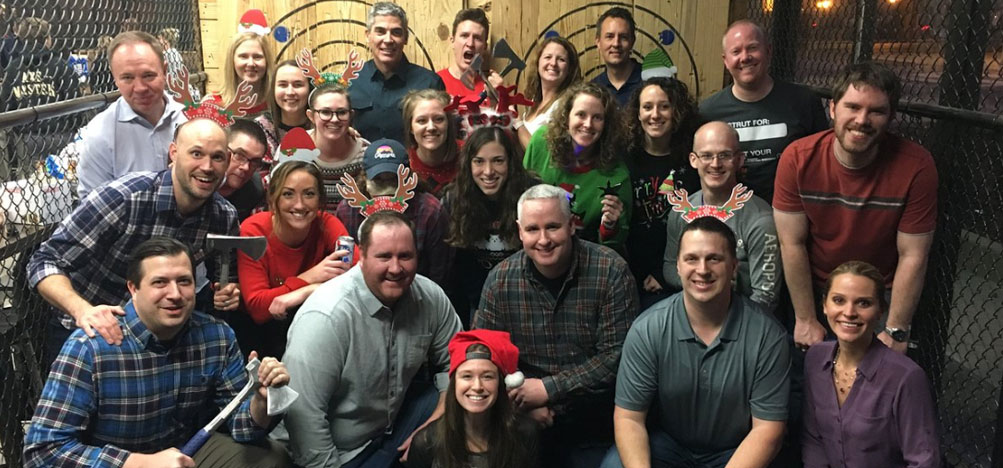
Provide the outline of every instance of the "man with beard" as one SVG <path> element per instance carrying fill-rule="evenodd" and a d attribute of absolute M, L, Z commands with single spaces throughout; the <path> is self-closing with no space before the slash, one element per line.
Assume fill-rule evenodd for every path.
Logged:
<path fill-rule="evenodd" d="M 625 108 L 633 92 L 642 83 L 641 64 L 631 58 L 631 54 L 636 38 L 636 27 L 634 19 L 629 10 L 621 7 L 613 7 L 600 15 L 596 27 L 596 46 L 605 65 L 605 71 L 594 78 L 593 82 L 603 87 L 613 95 L 621 107 Z"/>
<path fill-rule="evenodd" d="M 32 256 L 28 264 L 29 285 L 61 313 L 53 314 L 48 329 L 45 354 L 47 363 L 53 360 L 74 328 L 80 327 L 90 337 L 100 334 L 109 344 L 121 344 L 123 333 L 117 316 L 126 314 L 121 305 L 128 300 L 125 274 L 130 253 L 142 242 L 154 236 L 169 236 L 191 246 L 193 263 L 196 268 L 196 291 L 207 285 L 205 238 L 208 233 L 237 235 L 239 230 L 235 208 L 216 192 L 230 161 L 225 130 L 209 119 L 197 119 L 180 125 L 169 148 L 169 156 L 174 165 L 165 171 L 132 173 L 99 188 L 82 202 L 56 229 L 52 236 Z M 239 305 L 239 289 L 232 283 L 215 291 L 212 307 L 218 310 L 233 310 Z"/>
<path fill-rule="evenodd" d="M 823 339 L 825 332 L 816 307 L 821 286 L 835 267 L 848 260 L 863 260 L 878 267 L 891 289 L 890 306 L 886 326 L 878 336 L 886 345 L 900 352 L 906 351 L 911 321 L 920 296 L 937 219 L 937 172 L 931 154 L 918 144 L 886 132 L 894 116 L 901 89 L 898 77 L 883 65 L 862 62 L 844 68 L 836 78 L 829 110 L 835 128 L 795 141 L 784 151 L 777 173 L 774 215 L 780 241 L 784 271 L 796 314 L 794 337 L 798 346 L 807 347 Z"/>
<path fill-rule="evenodd" d="M 745 153 L 744 174 L 739 180 L 768 202 L 772 203 L 774 178 L 777 170 L 778 159 L 787 145 L 797 139 L 826 129 L 827 125 L 820 99 L 809 91 L 794 84 L 772 78 L 769 73 L 772 56 L 772 47 L 766 34 L 758 24 L 748 20 L 738 20 L 728 27 L 722 41 L 722 57 L 725 67 L 733 79 L 733 84 L 710 96 L 700 104 L 700 116 L 709 121 L 725 121 L 739 132 L 741 150 Z"/>

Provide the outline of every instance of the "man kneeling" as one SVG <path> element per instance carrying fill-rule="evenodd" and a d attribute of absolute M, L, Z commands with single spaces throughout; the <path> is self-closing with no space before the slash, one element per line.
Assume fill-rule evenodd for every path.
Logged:
<path fill-rule="evenodd" d="M 608 453 L 602 468 L 623 467 L 629 468 L 683 466 L 707 468 L 767 466 L 780 448 L 787 416 L 790 362 L 785 332 L 774 318 L 748 299 L 732 292 L 732 282 L 737 271 L 736 238 L 728 226 L 714 218 L 702 217 L 687 225 L 681 233 L 676 265 L 684 291 L 652 306 L 636 320 L 625 339 L 616 384 L 614 419 L 616 447 Z M 659 411 L 652 421 L 660 427 L 646 427 L 646 416 L 654 400 Z"/>
<path fill-rule="evenodd" d="M 125 306 L 125 315 L 119 317 L 124 336 L 121 345 L 110 344 L 101 337 L 88 338 L 81 328 L 74 331 L 55 360 L 25 439 L 25 467 L 136 467 L 145 466 L 202 467 L 264 467 L 289 466 L 288 457 L 280 447 L 264 438 L 274 423 L 267 413 L 267 387 L 282 387 L 290 380 L 284 365 L 273 358 L 264 358 L 257 373 L 262 386 L 249 400 L 245 400 L 227 421 L 231 437 L 216 432 L 193 459 L 176 450 L 215 416 L 247 383 L 245 364 L 229 326 L 201 312 L 194 312 L 195 284 L 190 251 L 182 242 L 166 237 L 156 237 L 139 244 L 132 253 L 126 274 L 131 299 Z"/>

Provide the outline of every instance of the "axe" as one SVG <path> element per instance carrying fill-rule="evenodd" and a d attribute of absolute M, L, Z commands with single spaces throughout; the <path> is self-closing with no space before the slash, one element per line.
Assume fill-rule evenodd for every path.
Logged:
<path fill-rule="evenodd" d="M 248 376 L 248 381 L 238 394 L 220 411 L 220 413 L 201 429 L 181 448 L 181 452 L 190 457 L 192 457 L 204 444 L 216 430 L 237 408 L 239 405 L 261 385 L 258 379 L 258 369 L 261 362 L 257 359 L 253 359 L 245 366 L 245 370 Z"/>
<path fill-rule="evenodd" d="M 471 90 L 475 89 L 475 76 L 480 76 L 484 84 L 484 93 L 496 103 L 498 100 L 497 91 L 491 86 L 487 76 L 482 69 L 483 63 L 483 59 L 480 54 L 476 54 L 467 70 L 464 71 L 460 78 L 461 83 L 467 88 Z"/>
<path fill-rule="evenodd" d="M 513 69 L 524 70 L 526 65 L 511 48 L 505 39 L 500 39 L 495 44 L 492 55 L 495 59 L 499 59 L 499 58 L 508 60 L 508 65 L 498 74 L 504 77 L 506 73 L 507 73 Z"/>
<path fill-rule="evenodd" d="M 225 285 L 229 283 L 229 268 L 230 252 L 235 249 L 239 250 L 255 260 L 261 259 L 267 247 L 267 242 L 264 236 L 247 237 L 241 236 L 233 236 L 213 234 L 207 234 L 206 241 L 206 246 L 210 251 L 219 253 L 221 256 L 221 266 L 219 282 L 221 286 Z"/>

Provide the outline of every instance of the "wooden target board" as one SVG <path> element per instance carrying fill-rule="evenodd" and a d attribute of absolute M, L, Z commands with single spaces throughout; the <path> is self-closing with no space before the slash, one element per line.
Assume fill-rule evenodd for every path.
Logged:
<path fill-rule="evenodd" d="M 476 7 L 485 9 L 491 23 L 491 40 L 505 38 L 517 55 L 528 62 L 538 45 L 547 34 L 559 34 L 573 43 L 578 50 L 585 79 L 592 79 L 604 70 L 596 46 L 596 20 L 601 13 L 615 5 L 631 10 L 637 24 L 637 39 L 631 56 L 638 61 L 655 48 L 663 48 L 678 69 L 677 77 L 688 85 L 693 93 L 703 98 L 720 89 L 722 84 L 721 37 L 728 21 L 729 0 L 646 0 L 634 2 L 563 0 L 402 0 L 398 2 L 408 14 L 410 34 L 405 51 L 412 62 L 434 70 L 442 69 L 452 62 L 452 50 L 449 41 L 453 17 L 461 8 Z M 355 48 L 367 61 L 370 57 L 365 34 L 367 13 L 372 2 L 360 0 L 216 0 L 199 0 L 205 68 L 210 78 L 209 91 L 218 90 L 221 86 L 227 48 L 236 31 L 240 16 L 249 9 L 256 8 L 264 12 L 272 29 L 271 39 L 278 61 L 293 58 L 298 51 L 305 47 L 311 50 L 321 71 L 341 71 L 350 48 Z M 526 74 L 513 71 L 504 78 L 507 84 L 518 84 L 520 91 L 525 87 Z M 499 61 L 494 68 L 501 69 L 505 64 Z M 671 35 L 671 43 L 664 40 Z"/>

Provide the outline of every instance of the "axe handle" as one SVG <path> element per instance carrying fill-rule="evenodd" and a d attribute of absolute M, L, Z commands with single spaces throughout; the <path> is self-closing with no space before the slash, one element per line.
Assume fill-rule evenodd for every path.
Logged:
<path fill-rule="evenodd" d="M 198 431 L 181 449 L 182 453 L 189 457 L 193 457 L 198 450 L 207 442 L 211 435 L 207 430 L 203 428 Z"/>
<path fill-rule="evenodd" d="M 224 256 L 220 258 L 222 259 L 221 263 L 219 281 L 221 288 L 225 286 L 229 283 L 229 259 Z"/>

